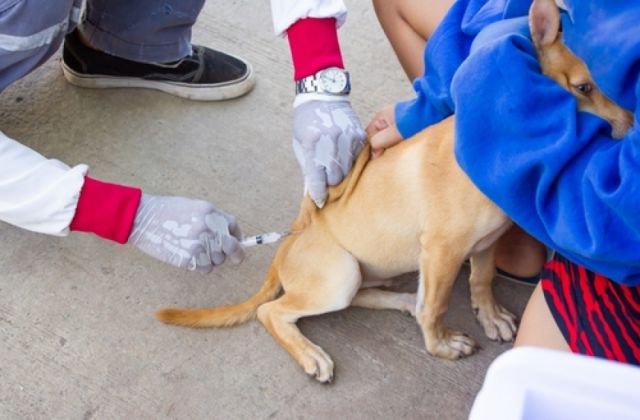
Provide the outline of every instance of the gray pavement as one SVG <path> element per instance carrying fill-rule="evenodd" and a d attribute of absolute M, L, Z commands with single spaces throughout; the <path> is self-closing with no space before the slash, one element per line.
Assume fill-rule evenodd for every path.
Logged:
<path fill-rule="evenodd" d="M 427 356 L 418 326 L 412 318 L 393 312 L 352 309 L 299 322 L 303 331 L 332 355 L 336 363 L 336 381 L 327 387 L 310 380 L 257 322 L 226 330 L 192 330 L 162 325 L 153 318 L 153 311 L 166 306 L 208 306 L 239 301 L 257 290 L 276 247 L 253 248 L 240 266 L 225 265 L 207 276 L 183 272 L 157 262 L 127 246 L 118 246 L 81 233 L 63 239 L 38 235 L 0 224 L 0 399 L 0 419 L 252 419 L 256 418 L 465 419 L 491 360 L 511 346 L 488 342 L 472 316 L 463 268 L 446 322 L 473 335 L 484 347 L 477 355 L 454 363 Z M 246 234 L 286 229 L 296 214 L 303 187 L 291 148 L 292 82 L 287 42 L 272 35 L 269 2 L 209 1 L 194 31 L 194 41 L 231 51 L 252 61 L 258 76 L 257 88 L 246 97 L 223 103 L 195 103 L 154 92 L 123 90 L 95 91 L 78 89 L 64 83 L 57 57 L 0 94 L 0 130 L 46 155 L 71 164 L 88 163 L 95 178 L 144 187 L 147 192 L 191 196 L 209 200 L 237 216 Z M 340 33 L 344 56 L 354 82 L 352 101 L 364 124 L 384 104 L 410 97 L 411 90 L 381 30 L 369 2 L 351 0 L 349 20 Z M 498 281 L 497 294 L 510 310 L 520 313 L 531 289 Z"/>

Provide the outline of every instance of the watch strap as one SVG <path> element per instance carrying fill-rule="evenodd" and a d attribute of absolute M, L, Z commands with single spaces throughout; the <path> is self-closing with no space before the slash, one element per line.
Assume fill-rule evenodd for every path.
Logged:
<path fill-rule="evenodd" d="M 296 84 L 296 94 L 305 93 L 313 93 L 322 92 L 322 87 L 321 87 L 317 77 L 315 75 L 311 75 L 296 81 L 295 86 Z"/>
<path fill-rule="evenodd" d="M 323 89 L 322 85 L 319 81 L 319 75 L 323 70 L 312 75 L 311 75 L 295 81 L 295 88 L 296 94 L 307 93 L 320 93 L 334 95 L 347 95 L 350 91 L 350 80 L 348 71 L 340 69 L 345 74 L 347 81 L 346 85 L 343 91 L 336 93 L 327 91 Z"/>

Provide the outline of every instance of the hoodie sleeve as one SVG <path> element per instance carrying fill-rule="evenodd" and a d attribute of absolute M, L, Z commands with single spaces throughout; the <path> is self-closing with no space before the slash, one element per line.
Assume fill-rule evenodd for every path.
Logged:
<path fill-rule="evenodd" d="M 400 133 L 405 139 L 412 136 L 428 126 L 438 122 L 454 112 L 454 106 L 451 98 L 450 87 L 453 76 L 467 55 L 473 38 L 462 31 L 462 24 L 467 8 L 474 1 L 464 0 L 455 3 L 449 11 L 428 42 L 424 52 L 425 73 L 414 81 L 413 85 L 416 95 L 414 99 L 396 104 L 394 112 L 397 126 Z"/>
<path fill-rule="evenodd" d="M 454 113 L 455 107 L 451 95 L 451 84 L 454 76 L 460 66 L 468 56 L 473 45 L 477 42 L 477 38 L 494 38 L 506 33 L 522 30 L 522 23 L 524 19 L 526 29 L 526 14 L 531 0 L 457 0 L 450 9 L 428 41 L 424 53 L 424 74 L 412 83 L 417 96 L 414 99 L 396 104 L 395 115 L 397 126 L 403 137 L 407 138 Z"/>
<path fill-rule="evenodd" d="M 512 34 L 478 46 L 460 68 L 452 83 L 452 95 L 456 110 L 456 133 L 455 154 L 460 165 L 478 187 L 517 223 L 535 237 L 573 261 L 623 284 L 640 285 L 640 136 L 636 103 L 636 123 L 622 140 L 612 140 L 610 124 L 596 116 L 576 111 L 576 101 L 574 97 L 541 73 L 531 41 L 521 34 Z"/>

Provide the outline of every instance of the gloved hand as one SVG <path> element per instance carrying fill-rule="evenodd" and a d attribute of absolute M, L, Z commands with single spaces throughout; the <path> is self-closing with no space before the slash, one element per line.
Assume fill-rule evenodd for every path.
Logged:
<path fill-rule="evenodd" d="M 241 233 L 234 217 L 217 209 L 209 202 L 179 197 L 156 196 L 143 194 L 137 212 L 129 242 L 152 257 L 180 268 L 206 273 L 210 272 L 214 266 L 222 264 L 227 256 L 233 263 L 239 263 L 244 257 L 244 251 L 239 242 Z"/>
<path fill-rule="evenodd" d="M 337 185 L 350 171 L 354 160 L 362 149 L 365 141 L 365 135 L 360 122 L 349 101 L 346 99 L 338 101 L 313 100 L 296 106 L 294 110 L 293 133 L 293 148 L 305 179 L 305 188 L 315 203 L 320 208 L 324 206 L 327 195 L 327 185 Z"/>

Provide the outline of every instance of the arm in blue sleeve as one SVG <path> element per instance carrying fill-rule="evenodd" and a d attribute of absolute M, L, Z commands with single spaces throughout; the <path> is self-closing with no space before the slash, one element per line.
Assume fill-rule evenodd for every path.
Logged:
<path fill-rule="evenodd" d="M 424 52 L 425 66 L 425 74 L 414 81 L 413 86 L 416 93 L 416 99 L 396 104 L 395 111 L 395 116 L 397 127 L 403 138 L 408 138 L 430 125 L 435 123 L 452 114 L 454 110 L 450 92 L 451 81 L 458 68 L 468 54 L 473 37 L 464 33 L 461 27 L 469 1 L 462 0 L 455 3 L 431 37 Z"/>
<path fill-rule="evenodd" d="M 425 73 L 414 81 L 413 86 L 416 93 L 416 99 L 396 104 L 395 117 L 398 129 L 404 138 L 408 138 L 426 127 L 439 121 L 454 113 L 454 103 L 451 96 L 451 82 L 460 65 L 468 57 L 470 49 L 477 43 L 483 43 L 488 39 L 502 36 L 506 33 L 528 31 L 527 16 L 531 0 L 510 0 L 505 4 L 505 0 L 458 0 L 451 8 L 428 42 L 424 53 Z"/>
<path fill-rule="evenodd" d="M 640 285 L 640 133 L 637 122 L 640 107 L 636 107 L 636 124 L 622 141 L 611 140 L 609 123 L 593 115 L 576 111 L 576 99 L 550 79 L 542 75 L 530 40 L 521 34 L 501 38 L 476 49 L 460 68 L 452 83 L 452 95 L 457 114 L 455 154 L 460 165 L 478 187 L 518 224 L 535 237 L 573 261 L 623 284 Z"/>

